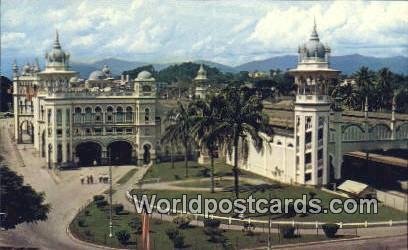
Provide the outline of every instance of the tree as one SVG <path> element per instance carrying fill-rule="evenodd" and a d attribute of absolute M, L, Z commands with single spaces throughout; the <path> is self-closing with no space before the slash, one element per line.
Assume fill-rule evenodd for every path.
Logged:
<path fill-rule="evenodd" d="M 15 228 L 16 225 L 26 222 L 30 223 L 39 221 L 43 221 L 47 219 L 47 215 L 50 210 L 50 204 L 44 204 L 44 193 L 37 193 L 31 186 L 22 184 L 24 183 L 23 177 L 19 176 L 5 165 L 1 165 L 0 170 L 1 182 L 0 187 L 1 213 L 5 213 L 5 215 L 2 219 L 1 226 L 6 229 Z"/>
<path fill-rule="evenodd" d="M 186 173 L 186 177 L 188 177 L 188 154 L 192 140 L 191 131 L 192 125 L 193 127 L 192 119 L 196 114 L 194 109 L 190 103 L 186 108 L 181 102 L 178 102 L 178 107 L 171 112 L 176 115 L 172 118 L 174 123 L 170 125 L 166 128 L 162 137 L 162 141 L 166 143 L 175 142 L 181 143 L 183 145 L 185 154 L 184 157 Z"/>
<path fill-rule="evenodd" d="M 266 127 L 267 117 L 262 113 L 263 108 L 262 101 L 258 96 L 254 95 L 250 88 L 243 87 L 239 88 L 233 87 L 227 87 L 222 94 L 224 96 L 226 103 L 222 110 L 222 120 L 216 130 L 222 137 L 223 144 L 225 145 L 229 155 L 233 155 L 234 192 L 237 198 L 239 197 L 239 179 L 238 158 L 239 144 L 240 140 L 243 149 L 247 149 L 250 140 L 259 151 L 262 147 L 264 138 L 260 134 L 261 131 L 266 131 Z M 246 157 L 245 153 L 242 157 Z"/>
<path fill-rule="evenodd" d="M 176 146 L 178 139 L 175 133 L 171 133 L 165 140 L 168 140 L 166 141 L 161 140 L 166 143 L 170 144 L 170 155 L 171 165 L 174 170 L 174 147 Z M 176 123 L 176 115 L 173 109 L 172 109 L 167 112 L 164 122 L 166 126 L 168 126 Z"/>
<path fill-rule="evenodd" d="M 379 101 L 378 105 L 381 110 L 385 107 L 389 106 L 391 100 L 393 95 L 391 86 L 392 78 L 393 78 L 392 73 L 388 68 L 383 68 L 378 71 L 377 76 L 376 92 L 379 94 L 379 99 L 376 99 Z"/>
<path fill-rule="evenodd" d="M 375 76 L 374 72 L 370 70 L 366 67 L 361 67 L 354 75 L 355 78 L 358 91 L 358 103 L 361 104 L 361 110 L 365 109 L 364 108 L 364 104 L 366 96 L 368 98 L 370 102 L 376 98 L 373 95 L 374 92 L 372 92 L 373 88 L 373 84 L 374 76 Z"/>
<path fill-rule="evenodd" d="M 221 132 L 218 128 L 222 121 L 222 109 L 225 105 L 225 99 L 221 96 L 210 96 L 209 101 L 197 100 L 194 104 L 198 110 L 200 114 L 194 118 L 194 125 L 192 130 L 198 142 L 199 146 L 206 150 L 209 154 L 211 167 L 211 192 L 214 193 L 214 160 L 216 151 L 218 147 L 219 142 L 221 138 Z"/>

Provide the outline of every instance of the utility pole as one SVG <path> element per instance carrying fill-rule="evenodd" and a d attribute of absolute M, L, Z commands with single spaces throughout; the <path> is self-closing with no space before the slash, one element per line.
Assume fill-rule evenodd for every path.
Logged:
<path fill-rule="evenodd" d="M 109 236 L 111 239 L 113 235 L 112 232 L 112 226 L 113 228 L 112 221 L 112 167 L 113 161 L 111 160 L 112 158 L 111 151 L 111 147 L 109 150 L 109 155 L 110 159 L 109 163 L 109 182 L 110 186 L 109 191 L 110 205 L 110 209 L 109 226 Z"/>

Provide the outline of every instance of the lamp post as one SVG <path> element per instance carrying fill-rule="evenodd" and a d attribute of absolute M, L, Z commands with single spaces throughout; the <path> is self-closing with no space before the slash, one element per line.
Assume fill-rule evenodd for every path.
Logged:
<path fill-rule="evenodd" d="M 109 183 L 110 187 L 109 189 L 110 207 L 109 225 L 109 236 L 111 239 L 113 235 L 112 232 L 113 225 L 112 224 L 112 164 L 113 164 L 111 152 L 111 148 L 109 148 L 109 157 L 110 161 L 109 168 Z"/>

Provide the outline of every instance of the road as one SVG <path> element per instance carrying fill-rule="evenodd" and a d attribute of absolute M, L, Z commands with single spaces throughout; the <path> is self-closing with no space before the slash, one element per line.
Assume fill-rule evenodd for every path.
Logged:
<path fill-rule="evenodd" d="M 46 202 L 51 204 L 52 208 L 48 216 L 48 220 L 34 224 L 26 224 L 19 225 L 16 229 L 0 232 L 0 246 L 8 246 L 41 247 L 41 249 L 95 249 L 95 248 L 73 240 L 66 234 L 66 228 L 75 216 L 79 209 L 86 204 L 88 200 L 92 199 L 93 195 L 101 193 L 108 188 L 108 184 L 87 184 L 81 185 L 80 180 L 80 175 L 86 176 L 92 173 L 95 177 L 103 173 L 108 173 L 108 167 L 100 167 L 84 168 L 80 170 L 66 171 L 60 173 L 51 171 L 47 169 L 45 161 L 38 156 L 31 145 L 16 145 L 11 142 L 10 134 L 6 130 L 10 125 L 5 123 L 10 120 L 1 119 L 0 122 L 0 152 L 5 159 L 8 166 L 19 174 L 24 176 L 24 181 L 32 186 L 36 191 L 40 191 L 46 193 Z M 113 178 L 114 182 L 135 166 L 121 166 L 119 167 L 113 167 Z M 18 157 L 20 152 L 24 157 Z"/>

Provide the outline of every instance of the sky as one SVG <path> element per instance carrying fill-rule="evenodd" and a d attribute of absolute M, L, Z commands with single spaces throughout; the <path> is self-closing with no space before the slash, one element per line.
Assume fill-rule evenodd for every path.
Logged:
<path fill-rule="evenodd" d="M 51 48 L 57 28 L 63 48 L 71 54 L 71 60 L 78 62 L 88 62 L 111 57 L 134 61 L 161 63 L 194 60 L 208 60 L 234 66 L 250 61 L 264 59 L 274 56 L 290 54 L 296 54 L 298 46 L 307 40 L 311 32 L 315 17 L 319 35 L 322 41 L 330 46 L 334 55 L 358 54 L 382 57 L 408 55 L 408 2 L 401 1 L 385 2 L 347 1 L 325 2 L 314 1 L 302 2 L 267 1 L 222 1 L 208 0 L 204 1 L 182 0 L 161 1 L 149 0 L 117 0 L 113 1 L 95 0 L 84 1 L 72 0 L 51 1 L 41 0 L 1 0 L 1 48 L 2 68 L 17 58 L 18 63 L 23 63 L 36 57 L 43 58 L 46 50 Z"/>

